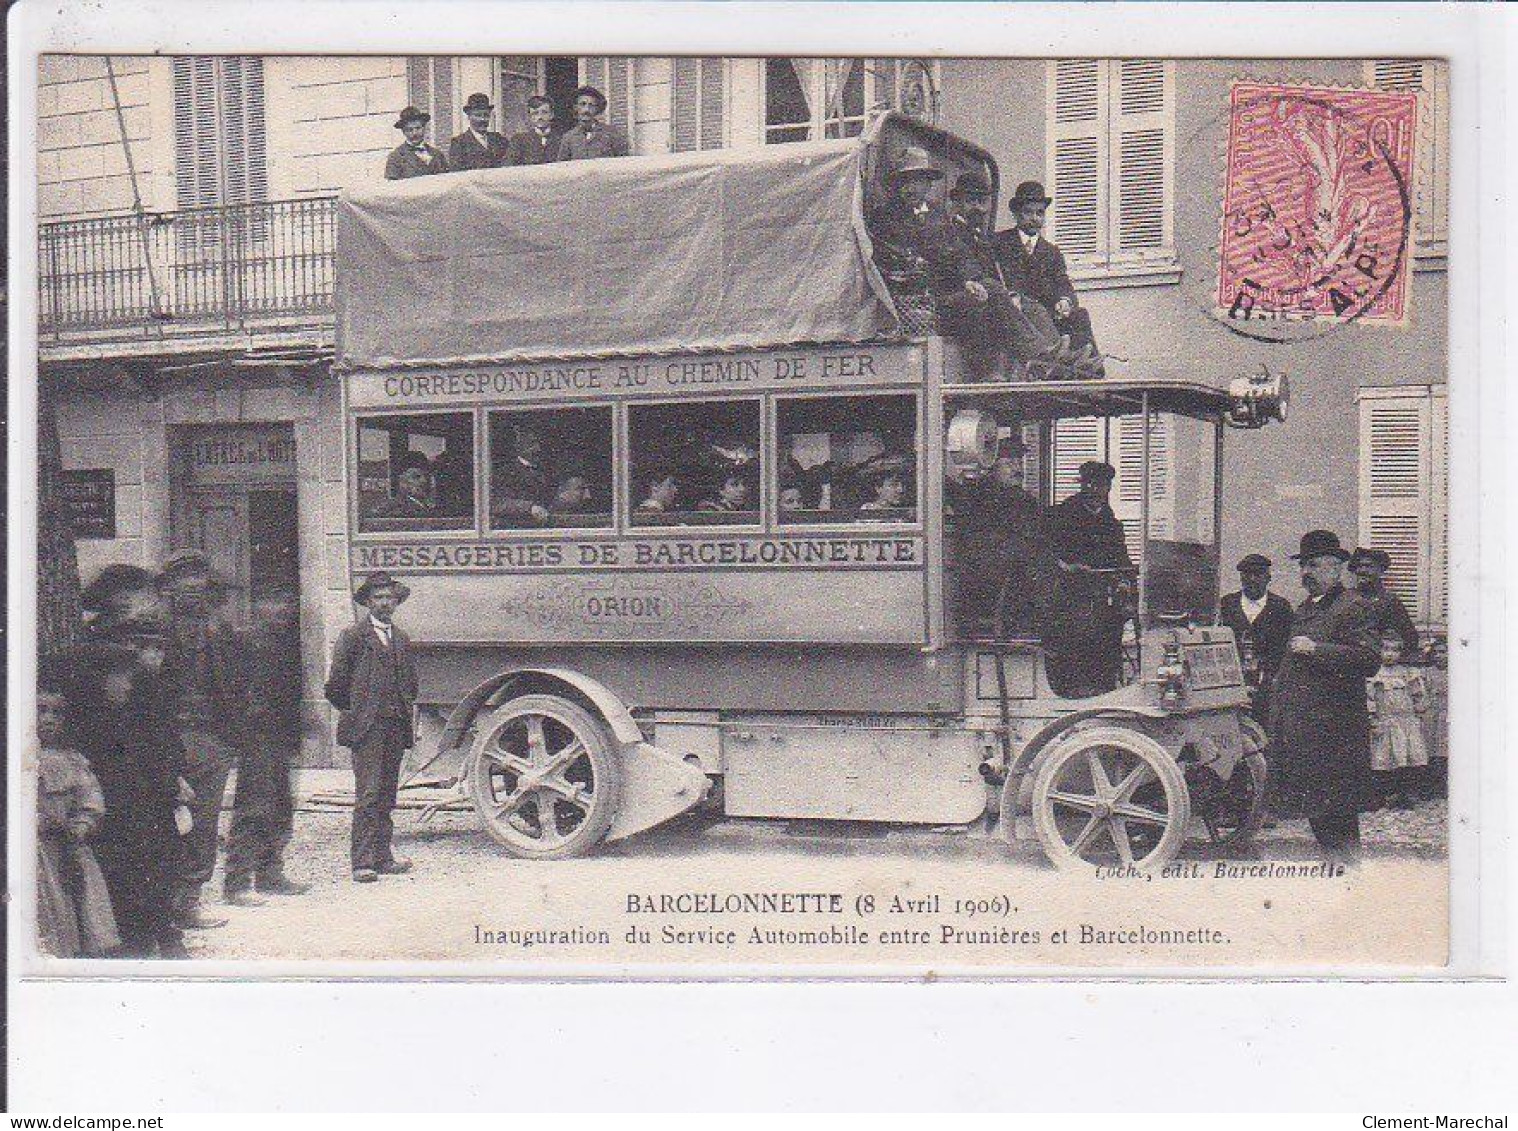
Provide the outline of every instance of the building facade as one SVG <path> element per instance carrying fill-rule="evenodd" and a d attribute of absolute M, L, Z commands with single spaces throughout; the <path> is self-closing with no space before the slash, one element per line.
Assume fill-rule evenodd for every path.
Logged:
<path fill-rule="evenodd" d="M 1283 566 L 1303 528 L 1321 526 L 1393 554 L 1393 583 L 1425 626 L 1445 624 L 1447 77 L 1438 61 L 978 60 L 534 57 L 47 57 L 39 87 L 40 379 L 55 400 L 86 579 L 109 561 L 155 564 L 173 547 L 201 545 L 236 583 L 239 604 L 278 590 L 300 593 L 307 763 L 331 762 L 330 722 L 319 686 L 332 639 L 353 614 L 346 590 L 346 516 L 338 392 L 331 378 L 333 197 L 345 187 L 379 178 L 398 137 L 394 117 L 408 103 L 429 111 L 437 145 L 463 128 L 461 103 L 474 90 L 491 93 L 503 132 L 523 128 L 526 98 L 545 92 L 565 111 L 578 84 L 590 81 L 609 96 L 608 119 L 626 128 L 636 153 L 763 145 L 860 133 L 871 111 L 896 106 L 986 146 L 1000 164 L 1003 199 L 1020 180 L 1041 180 L 1054 196 L 1050 234 L 1064 249 L 1105 351 L 1135 366 L 1223 379 L 1267 367 L 1292 379 L 1291 421 L 1231 445 L 1225 472 L 1224 562 L 1259 550 Z M 1229 87 L 1238 78 L 1421 90 L 1409 319 L 1399 328 L 1351 324 L 1294 345 L 1268 345 L 1229 333 L 1210 312 L 1210 284 L 1216 279 Z M 1062 443 L 1070 461 L 1100 455 L 1120 466 L 1118 509 L 1136 509 L 1137 444 L 1072 423 Z M 1277 588 L 1297 596 L 1284 567 Z"/>

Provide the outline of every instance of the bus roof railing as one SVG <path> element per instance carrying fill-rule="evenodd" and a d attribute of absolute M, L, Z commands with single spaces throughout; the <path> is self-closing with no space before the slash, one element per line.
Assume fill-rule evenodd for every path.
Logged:
<path fill-rule="evenodd" d="M 1142 412 L 1146 402 L 1150 410 L 1204 419 L 1230 414 L 1236 401 L 1228 387 L 1193 378 L 1153 376 L 1148 378 L 1124 377 L 1087 380 L 944 384 L 941 391 L 946 400 L 967 402 L 1025 421 L 1101 416 L 1127 416 Z"/>

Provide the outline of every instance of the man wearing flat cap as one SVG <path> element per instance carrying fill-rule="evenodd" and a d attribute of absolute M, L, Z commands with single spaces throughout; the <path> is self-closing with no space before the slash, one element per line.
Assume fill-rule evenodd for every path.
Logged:
<path fill-rule="evenodd" d="M 457 172 L 500 167 L 506 163 L 507 142 L 503 135 L 489 129 L 494 108 L 487 94 L 475 93 L 469 96 L 462 109 L 468 124 L 462 132 L 451 139 L 448 152 L 448 171 Z"/>
<path fill-rule="evenodd" d="M 1270 802 L 1277 817 L 1308 819 L 1315 837 L 1331 857 L 1352 857 L 1359 848 L 1359 814 L 1377 805 L 1372 773 L 1366 682 L 1380 667 L 1380 650 L 1369 605 L 1341 583 L 1348 554 L 1331 531 L 1315 530 L 1303 535 L 1297 559 L 1308 597 L 1295 612 L 1286 652 L 1270 689 Z"/>
<path fill-rule="evenodd" d="M 1058 339 L 1039 332 L 1013 301 L 966 232 L 968 222 L 956 225 L 942 206 L 930 200 L 934 184 L 944 176 L 925 149 L 910 145 L 901 152 L 888 177 L 889 199 L 871 211 L 866 223 L 874 246 L 874 260 L 896 296 L 930 296 L 944 334 L 961 342 L 972 377 L 982 377 L 993 368 L 998 353 L 1019 361 L 1054 359 L 1062 354 Z"/>
<path fill-rule="evenodd" d="M 1123 629 L 1127 619 L 1133 567 L 1121 526 L 1108 502 L 1115 471 L 1111 464 L 1089 460 L 1079 467 L 1080 490 L 1051 509 L 1044 531 L 1057 565 L 1055 585 L 1044 631 L 1047 670 L 1055 691 L 1064 697 L 1079 698 L 1103 694 L 1116 688 L 1121 677 Z"/>
<path fill-rule="evenodd" d="M 392 854 L 393 813 L 404 754 L 413 744 L 412 712 L 418 693 L 418 678 L 407 635 L 392 622 L 395 611 L 410 594 L 408 587 L 382 570 L 368 576 L 354 593 L 354 601 L 366 611 L 362 620 L 345 628 L 338 638 L 324 692 L 329 703 L 340 711 L 336 740 L 350 749 L 355 780 L 355 798 L 350 849 L 353 881 L 371 883 L 381 876 L 408 872 L 412 864 Z"/>
<path fill-rule="evenodd" d="M 996 252 L 1007 288 L 1027 302 L 1036 303 L 1048 311 L 1061 334 L 1066 335 L 1082 364 L 1096 369 L 1099 377 L 1102 366 L 1088 312 L 1080 306 L 1061 250 L 1042 235 L 1048 207 L 1053 202 L 1038 182 L 1028 181 L 1018 185 L 1008 205 L 1016 220 L 1014 228 L 1000 232 L 995 238 Z"/>
<path fill-rule="evenodd" d="M 228 775 L 240 759 L 240 744 L 246 734 L 248 674 L 242 641 L 221 613 L 230 586 L 214 572 L 204 552 L 187 548 L 168 557 L 158 579 L 169 608 L 169 648 L 165 669 L 176 698 L 175 720 L 184 754 L 184 776 L 195 796 L 189 805 L 194 826 L 184 840 L 184 851 L 174 903 L 175 922 L 185 930 L 221 926 L 226 919 L 209 915 L 201 908 L 201 892 L 215 870 L 218 850 L 218 827 Z M 228 891 L 229 900 L 237 903 L 241 893 Z"/>
<path fill-rule="evenodd" d="M 1358 593 L 1370 607 L 1378 640 L 1389 635 L 1397 637 L 1402 643 L 1402 654 L 1409 662 L 1417 656 L 1420 649 L 1420 637 L 1415 624 L 1407 609 L 1398 596 L 1385 587 L 1384 578 L 1391 565 L 1390 554 L 1380 549 L 1357 548 L 1351 556 L 1347 567 Z"/>
<path fill-rule="evenodd" d="M 1268 721 L 1268 689 L 1286 649 L 1294 612 L 1287 600 L 1269 589 L 1272 562 L 1262 554 L 1251 553 L 1237 563 L 1242 589 L 1223 595 L 1217 624 L 1232 630 L 1251 700 L 1251 712 L 1262 726 Z"/>
<path fill-rule="evenodd" d="M 557 160 L 564 161 L 628 156 L 630 151 L 629 141 L 626 133 L 618 127 L 600 120 L 607 107 L 607 98 L 594 86 L 581 86 L 575 93 L 574 106 L 577 123 L 562 136 Z"/>
<path fill-rule="evenodd" d="M 389 154 L 385 168 L 385 179 L 395 180 L 446 173 L 450 170 L 447 158 L 442 151 L 425 140 L 430 115 L 413 106 L 408 106 L 403 109 L 394 126 L 403 132 L 404 141 Z"/>

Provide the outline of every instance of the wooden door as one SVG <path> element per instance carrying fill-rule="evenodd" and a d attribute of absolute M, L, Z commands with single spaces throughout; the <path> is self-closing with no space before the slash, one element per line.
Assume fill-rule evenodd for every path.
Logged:
<path fill-rule="evenodd" d="M 188 492 L 184 530 L 186 545 L 204 552 L 214 572 L 234 587 L 227 604 L 238 622 L 246 622 L 249 596 L 249 530 L 247 493 L 238 489 L 202 488 Z"/>

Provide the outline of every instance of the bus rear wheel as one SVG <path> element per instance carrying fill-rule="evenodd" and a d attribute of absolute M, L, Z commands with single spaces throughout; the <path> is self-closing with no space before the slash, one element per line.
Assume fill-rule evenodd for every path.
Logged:
<path fill-rule="evenodd" d="M 472 754 L 470 785 L 474 806 L 490 836 L 514 855 L 528 859 L 564 859 L 584 855 L 603 840 L 618 811 L 622 790 L 622 764 L 607 726 L 578 704 L 557 696 L 534 694 L 509 701 L 481 720 Z"/>
<path fill-rule="evenodd" d="M 1146 734 L 1118 727 L 1096 727 L 1077 731 L 1061 739 L 1041 758 L 1032 788 L 1032 817 L 1041 845 L 1052 864 L 1064 869 L 1083 869 L 1098 866 L 1130 866 L 1146 871 L 1158 869 L 1174 858 L 1184 840 L 1190 815 L 1190 800 L 1183 774 L 1167 750 Z"/>

